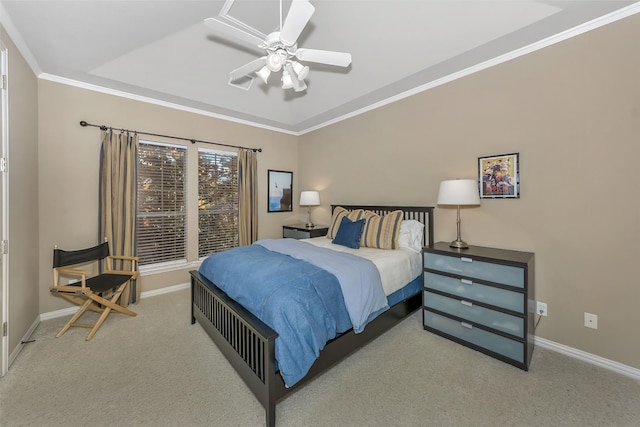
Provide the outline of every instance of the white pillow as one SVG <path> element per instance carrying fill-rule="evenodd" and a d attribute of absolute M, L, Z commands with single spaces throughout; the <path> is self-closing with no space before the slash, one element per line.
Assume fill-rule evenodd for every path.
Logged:
<path fill-rule="evenodd" d="M 400 228 L 399 240 L 398 240 L 400 248 L 406 248 L 418 253 L 421 252 L 423 244 L 423 236 L 424 224 L 415 220 L 402 220 Z"/>

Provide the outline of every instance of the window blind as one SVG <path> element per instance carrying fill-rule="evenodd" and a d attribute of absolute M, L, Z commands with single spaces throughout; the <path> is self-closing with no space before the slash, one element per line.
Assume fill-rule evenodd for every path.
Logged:
<path fill-rule="evenodd" d="M 140 260 L 140 265 L 145 265 L 186 259 L 186 146 L 164 144 L 146 141 L 140 141 L 138 153 L 138 169 L 137 232 L 136 242 L 137 254 Z"/>
<path fill-rule="evenodd" d="M 237 153 L 206 149 L 198 149 L 198 208 L 199 244 L 198 253 L 200 258 L 205 257 L 213 253 L 238 246 L 239 242 L 238 231 L 238 164 Z"/>

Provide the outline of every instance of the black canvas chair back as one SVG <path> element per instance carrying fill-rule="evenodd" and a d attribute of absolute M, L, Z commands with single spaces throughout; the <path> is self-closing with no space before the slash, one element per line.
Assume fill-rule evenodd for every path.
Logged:
<path fill-rule="evenodd" d="M 109 245 L 107 241 L 95 247 L 86 249 L 70 251 L 54 248 L 53 259 L 53 268 L 89 263 L 96 260 L 102 260 L 110 255 Z"/>
<path fill-rule="evenodd" d="M 72 317 L 55 337 L 60 337 L 71 327 L 82 327 L 91 329 L 85 340 L 91 340 L 95 334 L 112 310 L 130 316 L 137 316 L 134 312 L 122 306 L 118 301 L 131 282 L 138 278 L 138 258 L 130 256 L 120 256 L 110 255 L 109 245 L 106 241 L 101 244 L 90 248 L 75 250 L 63 250 L 55 247 L 53 253 L 53 284 L 50 288 L 51 291 L 73 303 L 81 306 L 77 313 Z M 77 320 L 88 310 L 101 313 L 97 321 L 92 324 L 77 323 Z M 89 265 L 93 266 L 90 271 L 85 268 Z"/>

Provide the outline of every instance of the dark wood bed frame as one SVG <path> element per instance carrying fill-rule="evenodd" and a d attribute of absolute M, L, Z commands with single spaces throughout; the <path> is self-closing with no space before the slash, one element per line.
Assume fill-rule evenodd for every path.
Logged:
<path fill-rule="evenodd" d="M 279 334 L 232 299 L 196 270 L 190 272 L 191 278 L 191 323 L 198 321 L 228 360 L 265 409 L 267 427 L 274 427 L 276 416 L 276 402 L 297 389 L 319 374 L 390 329 L 421 306 L 421 292 L 392 307 L 369 323 L 363 332 L 356 334 L 351 330 L 328 342 L 306 376 L 290 388 L 286 388 L 283 380 L 275 366 L 275 340 Z M 341 206 L 349 210 L 356 209 L 367 209 L 382 215 L 395 210 L 403 210 L 405 219 L 417 220 L 425 224 L 424 241 L 428 244 L 433 244 L 433 207 L 377 206 L 332 205 L 332 213 L 336 206 Z"/>

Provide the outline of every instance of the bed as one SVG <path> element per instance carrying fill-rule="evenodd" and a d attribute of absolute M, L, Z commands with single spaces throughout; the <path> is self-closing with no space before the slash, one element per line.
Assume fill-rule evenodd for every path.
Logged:
<path fill-rule="evenodd" d="M 266 425 L 270 427 L 275 426 L 276 412 L 276 402 L 281 399 L 336 363 L 393 327 L 421 306 L 420 280 L 419 275 L 406 286 L 396 290 L 387 299 L 395 299 L 389 308 L 376 312 L 361 325 L 354 327 L 339 331 L 323 345 L 317 356 L 301 378 L 296 378 L 293 384 L 290 378 L 280 372 L 281 367 L 276 356 L 276 340 L 280 335 L 266 323 L 251 312 L 258 313 L 250 304 L 243 306 L 214 283 L 217 279 L 210 280 L 211 275 L 202 266 L 200 271 L 191 271 L 191 324 L 198 322 L 219 348 L 265 409 Z M 421 241 L 427 244 L 433 244 L 433 207 L 332 205 L 332 214 L 339 208 L 351 212 L 362 210 L 373 212 L 381 217 L 398 210 L 402 211 L 402 219 L 408 223 L 417 221 L 424 225 Z M 332 240 L 320 237 L 311 246 L 327 246 Z M 385 275 L 381 273 L 384 288 L 388 285 Z M 281 342 L 289 334 L 282 331 Z M 352 313 L 347 307 L 347 312 L 351 317 Z M 239 302 L 244 300 L 240 297 L 236 297 Z M 392 291 L 385 290 L 385 296 Z M 232 296 L 234 291 L 228 291 Z"/>

